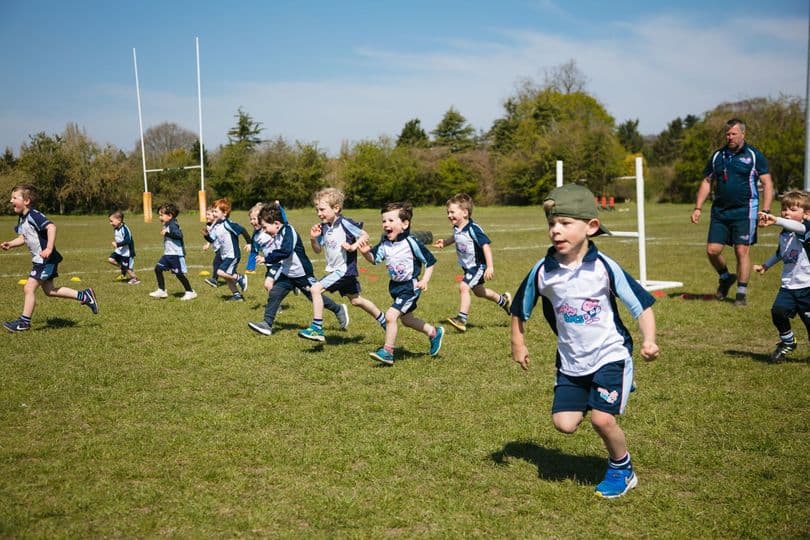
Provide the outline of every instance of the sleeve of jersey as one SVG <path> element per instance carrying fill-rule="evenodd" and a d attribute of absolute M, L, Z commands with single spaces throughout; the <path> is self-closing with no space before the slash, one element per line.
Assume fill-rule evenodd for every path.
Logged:
<path fill-rule="evenodd" d="M 600 259 L 606 265 L 613 290 L 634 318 L 638 318 L 644 310 L 652 306 L 655 302 L 654 297 L 640 285 L 641 284 L 624 271 L 615 261 L 601 254 Z"/>
<path fill-rule="evenodd" d="M 378 264 L 383 262 L 385 254 L 383 249 L 381 249 L 382 243 L 378 243 L 371 249 L 371 253 L 373 258 L 373 264 Z"/>
<path fill-rule="evenodd" d="M 707 162 L 704 168 L 703 173 L 704 178 L 710 176 L 714 177 L 714 161 L 719 152 L 714 152 L 712 156 Z"/>
<path fill-rule="evenodd" d="M 178 240 L 182 239 L 183 235 L 182 231 L 177 223 L 175 221 L 169 225 L 166 236 L 173 239 Z"/>
<path fill-rule="evenodd" d="M 485 233 L 481 227 L 474 223 L 470 230 L 472 234 L 472 238 L 476 245 L 481 246 L 492 243 L 491 241 Z"/>
<path fill-rule="evenodd" d="M 119 247 L 125 246 L 130 244 L 132 240 L 131 235 L 129 229 L 125 226 L 122 230 L 123 236 L 121 241 L 116 244 Z"/>
<path fill-rule="evenodd" d="M 538 274 L 543 267 L 544 258 L 536 263 L 524 279 L 516 292 L 511 308 L 511 315 L 518 317 L 523 321 L 527 321 L 530 317 L 539 297 L 537 286 Z"/>
<path fill-rule="evenodd" d="M 344 217 L 341 222 L 344 229 L 347 235 L 347 242 L 352 243 L 358 239 L 362 233 L 362 223 L 357 223 L 350 219 Z"/>
<path fill-rule="evenodd" d="M 769 166 L 766 157 L 758 150 L 756 150 L 756 167 L 758 175 L 769 174 Z"/>
<path fill-rule="evenodd" d="M 414 238 L 415 244 L 421 255 L 420 259 L 423 260 L 426 268 L 434 265 L 437 261 L 437 260 L 430 250 L 429 250 L 420 242 Z"/>
<path fill-rule="evenodd" d="M 30 211 L 29 215 L 35 227 L 38 231 L 42 231 L 49 225 L 52 223 L 45 215 L 40 212 L 36 212 Z"/>

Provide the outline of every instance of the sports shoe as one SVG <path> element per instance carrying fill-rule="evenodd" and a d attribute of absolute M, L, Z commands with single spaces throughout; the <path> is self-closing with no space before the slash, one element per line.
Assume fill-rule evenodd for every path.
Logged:
<path fill-rule="evenodd" d="M 744 307 L 748 305 L 747 299 L 745 294 L 741 293 L 737 293 L 735 298 L 734 305 L 738 307 Z"/>
<path fill-rule="evenodd" d="M 320 342 L 324 342 L 325 340 L 324 334 L 323 330 L 311 326 L 298 332 L 298 336 L 302 338 Z"/>
<path fill-rule="evenodd" d="M 247 290 L 248 286 L 248 278 L 246 274 L 242 274 L 237 280 L 237 284 L 243 292 Z"/>
<path fill-rule="evenodd" d="M 191 290 L 192 291 L 186 291 L 180 299 L 181 300 L 186 301 L 191 300 L 197 298 L 197 294 L 195 291 Z"/>
<path fill-rule="evenodd" d="M 83 304 L 88 306 L 91 310 L 94 315 L 98 313 L 98 304 L 94 292 L 92 288 L 87 288 L 82 292 L 85 294 L 85 298 Z"/>
<path fill-rule="evenodd" d="M 141 281 L 137 278 L 132 278 L 126 282 L 130 285 L 137 285 L 141 283 Z"/>
<path fill-rule="evenodd" d="M 737 278 L 736 274 L 730 274 L 728 278 L 719 280 L 718 287 L 715 296 L 718 300 L 722 300 L 726 298 L 731 287 L 735 283 Z"/>
<path fill-rule="evenodd" d="M 632 468 L 621 469 L 609 468 L 606 473 L 604 480 L 597 485 L 595 489 L 595 495 L 605 498 L 614 498 L 622 496 L 628 491 L 637 486 L 637 477 Z"/>
<path fill-rule="evenodd" d="M 349 315 L 348 308 L 346 304 L 340 304 L 340 310 L 336 314 L 339 324 L 341 329 L 347 329 L 350 321 Z"/>
<path fill-rule="evenodd" d="M 436 356 L 440 350 L 442 345 L 442 341 L 444 333 L 444 327 L 436 327 L 436 335 L 430 339 L 430 343 L 429 356 Z"/>
<path fill-rule="evenodd" d="M 241 293 L 237 292 L 230 297 L 225 300 L 228 302 L 240 302 L 244 301 L 244 298 Z"/>
<path fill-rule="evenodd" d="M 156 290 L 150 293 L 149 294 L 150 297 L 157 298 L 162 298 L 160 299 L 168 298 L 168 294 L 165 290 L 161 289 L 156 289 Z"/>
<path fill-rule="evenodd" d="M 446 319 L 451 325 L 461 332 L 466 332 L 467 328 L 466 326 L 466 322 L 457 316 Z"/>
<path fill-rule="evenodd" d="M 380 362 L 387 365 L 394 365 L 394 355 L 382 347 L 375 351 L 369 354 L 371 357 Z"/>
<path fill-rule="evenodd" d="M 770 359 L 771 362 L 779 362 L 787 358 L 790 353 L 796 350 L 797 344 L 795 341 L 790 344 L 781 341 L 777 344 L 773 353 L 771 354 Z"/>
<path fill-rule="evenodd" d="M 11 332 L 20 332 L 30 330 L 30 323 L 25 323 L 18 319 L 17 320 L 6 322 L 3 325 L 5 329 Z"/>
<path fill-rule="evenodd" d="M 511 311 L 510 311 L 512 303 L 512 297 L 510 293 L 509 292 L 505 292 L 501 295 L 505 298 L 506 302 L 502 307 L 507 314 L 507 315 L 511 315 Z"/>
<path fill-rule="evenodd" d="M 272 328 L 269 324 L 264 321 L 258 322 L 249 322 L 248 325 L 251 329 L 260 334 L 268 336 L 272 335 Z"/>
<path fill-rule="evenodd" d="M 115 281 L 118 282 L 122 281 L 126 281 L 127 279 L 124 275 L 118 274 L 115 278 L 114 282 Z"/>
<path fill-rule="evenodd" d="M 205 283 L 213 288 L 218 288 L 219 284 L 217 280 L 213 278 L 206 278 L 204 281 Z"/>

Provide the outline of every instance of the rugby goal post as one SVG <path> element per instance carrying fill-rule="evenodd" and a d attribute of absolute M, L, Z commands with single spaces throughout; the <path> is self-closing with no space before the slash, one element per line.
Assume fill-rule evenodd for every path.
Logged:
<path fill-rule="evenodd" d="M 639 274 L 639 282 L 646 290 L 651 291 L 683 287 L 683 282 L 673 281 L 651 280 L 647 277 L 645 208 L 645 200 L 643 166 L 643 161 L 641 157 L 635 157 L 635 175 L 622 177 L 616 179 L 635 179 L 636 187 L 637 215 L 637 231 L 612 231 L 612 237 L 638 238 Z M 563 185 L 563 161 L 556 160 L 556 183 L 558 187 Z"/>
<path fill-rule="evenodd" d="M 199 165 L 193 165 L 175 168 L 165 168 L 147 169 L 145 150 L 140 92 L 136 49 L 133 47 L 133 60 L 134 66 L 140 138 L 144 188 L 142 200 L 143 202 L 144 222 L 150 223 L 153 217 L 152 212 L 152 195 L 148 188 L 148 173 L 161 172 L 173 170 L 185 170 L 200 169 L 200 187 L 198 194 L 199 217 L 200 223 L 205 221 L 206 202 L 205 183 L 203 130 L 202 125 L 202 116 L 200 70 L 199 38 L 195 36 L 196 60 L 197 90 L 199 137 L 199 147 L 200 161 Z"/>

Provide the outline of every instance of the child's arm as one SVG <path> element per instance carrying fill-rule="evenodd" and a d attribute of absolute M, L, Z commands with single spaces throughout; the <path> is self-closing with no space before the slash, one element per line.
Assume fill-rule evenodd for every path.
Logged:
<path fill-rule="evenodd" d="M 13 239 L 0 243 L 0 249 L 7 250 L 21 246 L 25 244 L 24 237 L 21 235 Z"/>
<path fill-rule="evenodd" d="M 486 266 L 484 277 L 486 281 L 492 280 L 494 276 L 494 264 L 493 260 L 492 251 L 489 243 L 487 243 L 482 245 L 482 250 L 484 255 Z"/>
<path fill-rule="evenodd" d="M 348 252 L 353 252 L 357 250 L 359 246 L 361 240 L 368 240 L 369 236 L 365 230 L 361 230 L 360 235 L 354 243 L 350 244 L 348 242 L 344 242 L 340 245 L 342 249 Z"/>
<path fill-rule="evenodd" d="M 425 271 L 424 275 L 422 279 L 416 283 L 416 287 L 422 290 L 426 291 L 428 288 L 428 284 L 433 272 L 435 264 L 427 267 Z"/>
<path fill-rule="evenodd" d="M 322 247 L 319 241 L 322 231 L 321 224 L 319 223 L 312 226 L 310 230 L 310 238 L 311 246 L 314 252 L 318 254 L 322 251 Z"/>
<path fill-rule="evenodd" d="M 357 242 L 358 246 L 357 247 L 360 252 L 367 261 L 373 264 L 377 264 L 371 250 L 372 249 L 368 241 L 368 238 L 362 238 Z"/>
<path fill-rule="evenodd" d="M 519 317 L 513 315 L 511 318 L 511 349 L 512 359 L 519 364 L 524 371 L 527 371 L 529 366 L 529 352 L 525 344 L 525 335 L 524 321 Z"/>
<path fill-rule="evenodd" d="M 451 236 L 445 239 L 440 239 L 436 240 L 433 244 L 433 247 L 436 247 L 441 249 L 447 246 L 454 244 L 455 242 L 454 236 Z"/>
<path fill-rule="evenodd" d="M 773 254 L 770 258 L 761 265 L 753 265 L 753 270 L 760 274 L 764 274 L 767 270 L 773 266 L 780 260 L 777 254 Z"/>
<path fill-rule="evenodd" d="M 659 356 L 660 350 L 656 342 L 656 330 L 655 317 L 652 308 L 648 306 L 641 314 L 638 318 L 638 322 L 643 341 L 641 351 L 641 355 L 644 359 L 649 361 L 655 359 Z"/>

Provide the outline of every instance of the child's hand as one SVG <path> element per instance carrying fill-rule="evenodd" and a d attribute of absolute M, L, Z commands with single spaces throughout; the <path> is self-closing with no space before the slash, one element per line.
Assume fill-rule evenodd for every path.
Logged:
<path fill-rule="evenodd" d="M 4 250 L 5 251 L 10 249 L 11 247 L 10 242 L 6 241 L 5 241 L 1 243 L 0 244 L 0 249 Z"/>
<path fill-rule="evenodd" d="M 426 280 L 421 280 L 416 283 L 416 288 L 420 289 L 424 291 L 427 291 L 428 287 L 428 281 Z"/>
<path fill-rule="evenodd" d="M 760 226 L 766 227 L 772 225 L 776 223 L 776 216 L 772 215 L 772 214 L 760 211 L 758 213 L 758 217 Z"/>
<path fill-rule="evenodd" d="M 494 268 L 490 267 L 486 267 L 484 275 L 485 281 L 489 281 L 493 279 L 494 277 Z"/>
<path fill-rule="evenodd" d="M 256 263 L 260 265 L 266 264 L 265 263 L 265 257 L 261 255 L 257 255 L 256 259 Z"/>
<path fill-rule="evenodd" d="M 648 361 L 655 360 L 659 356 L 660 352 L 658 345 L 654 342 L 642 342 L 641 354 L 642 358 Z"/>
<path fill-rule="evenodd" d="M 759 274 L 764 274 L 767 270 L 766 266 L 756 264 L 752 266 L 753 270 Z"/>
<path fill-rule="evenodd" d="M 47 260 L 51 254 L 52 253 L 52 249 L 46 248 L 41 250 L 39 255 L 43 260 Z"/>
<path fill-rule="evenodd" d="M 519 364 L 524 371 L 527 371 L 529 367 L 529 353 L 527 347 L 524 345 L 517 345 L 513 343 L 511 349 L 512 359 Z"/>
<path fill-rule="evenodd" d="M 349 244 L 348 242 L 344 242 L 341 244 L 341 248 L 345 251 L 349 252 L 353 252 L 357 250 L 358 246 L 357 247 L 357 243 L 353 244 Z"/>
<path fill-rule="evenodd" d="M 357 248 L 362 254 L 366 254 L 370 252 L 371 248 L 371 247 L 367 239 L 364 238 L 357 241 Z"/>
<path fill-rule="evenodd" d="M 442 249 L 446 246 L 445 245 L 444 239 L 438 239 L 433 243 L 433 247 L 440 248 L 438 249 Z"/>
<path fill-rule="evenodd" d="M 315 239 L 316 239 L 320 236 L 322 231 L 320 222 L 317 224 L 313 225 L 310 230 L 310 238 L 314 240 Z"/>
<path fill-rule="evenodd" d="M 200 231 L 202 236 L 204 237 L 205 236 L 208 234 L 208 230 L 207 227 L 203 227 Z"/>
<path fill-rule="evenodd" d="M 251 244 L 250 243 L 246 243 L 243 248 L 245 252 L 250 252 L 251 248 Z"/>
<path fill-rule="evenodd" d="M 210 243 L 205 243 L 202 247 L 203 250 L 206 251 L 210 248 Z"/>
<path fill-rule="evenodd" d="M 160 232 L 161 236 L 165 236 L 167 234 L 168 230 L 166 227 L 162 227 Z"/>
<path fill-rule="evenodd" d="M 118 247 L 116 242 L 115 241 L 111 241 L 111 244 L 113 248 L 117 248 Z"/>

